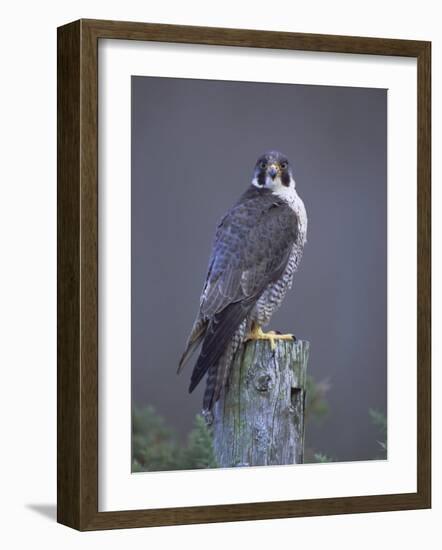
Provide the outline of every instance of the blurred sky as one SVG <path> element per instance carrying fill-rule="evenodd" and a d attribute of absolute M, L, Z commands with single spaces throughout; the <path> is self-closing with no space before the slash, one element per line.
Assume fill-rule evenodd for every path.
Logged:
<path fill-rule="evenodd" d="M 387 90 L 377 89 L 139 77 L 132 77 L 132 393 L 136 405 L 152 404 L 184 438 L 202 404 L 203 383 L 191 396 L 187 391 L 192 365 L 176 376 L 177 363 L 196 314 L 216 223 L 249 185 L 256 158 L 267 149 L 279 149 L 292 161 L 298 191 L 305 203 L 309 218 L 308 241 L 293 287 L 269 327 L 312 342 L 308 372 L 317 381 L 327 379 L 332 387 L 328 393 L 329 413 L 321 424 L 309 423 L 306 430 L 306 446 L 342 461 L 378 458 L 380 433 L 371 423 L 368 412 L 371 407 L 386 412 L 387 380 Z"/>

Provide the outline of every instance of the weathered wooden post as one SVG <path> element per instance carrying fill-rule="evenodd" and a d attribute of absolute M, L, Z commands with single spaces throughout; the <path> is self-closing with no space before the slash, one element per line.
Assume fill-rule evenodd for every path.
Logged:
<path fill-rule="evenodd" d="M 268 341 L 253 340 L 246 342 L 236 355 L 232 366 L 229 384 L 214 407 L 212 428 L 215 454 L 219 467 L 293 464 L 303 462 L 304 432 L 304 416 L 306 381 L 306 373 L 309 351 L 309 341 L 276 341 L 276 348 L 273 352 Z"/>

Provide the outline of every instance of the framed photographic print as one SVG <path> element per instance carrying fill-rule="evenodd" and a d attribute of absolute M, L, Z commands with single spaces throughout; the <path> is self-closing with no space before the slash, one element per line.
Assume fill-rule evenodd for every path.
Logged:
<path fill-rule="evenodd" d="M 90 20 L 80 20 L 58 28 L 58 521 L 79 530 L 89 530 L 427 508 L 431 506 L 430 419 L 430 253 L 431 49 L 430 42 Z"/>

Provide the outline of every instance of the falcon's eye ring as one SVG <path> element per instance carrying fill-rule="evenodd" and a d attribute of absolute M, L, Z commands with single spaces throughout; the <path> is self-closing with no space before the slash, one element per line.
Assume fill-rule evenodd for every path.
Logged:
<path fill-rule="evenodd" d="M 285 170 L 285 168 L 286 170 L 288 166 L 288 162 L 284 161 L 280 164 L 281 169 Z"/>
<path fill-rule="evenodd" d="M 265 169 L 267 165 L 268 164 L 264 161 L 262 161 L 259 163 L 259 167 L 262 169 Z"/>

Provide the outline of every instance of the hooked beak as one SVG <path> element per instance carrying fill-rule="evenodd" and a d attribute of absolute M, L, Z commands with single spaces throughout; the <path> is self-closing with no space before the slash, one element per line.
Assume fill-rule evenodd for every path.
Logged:
<path fill-rule="evenodd" d="M 277 167 L 273 164 L 269 166 L 268 170 L 268 174 L 272 179 L 276 179 L 275 178 L 278 172 Z"/>

